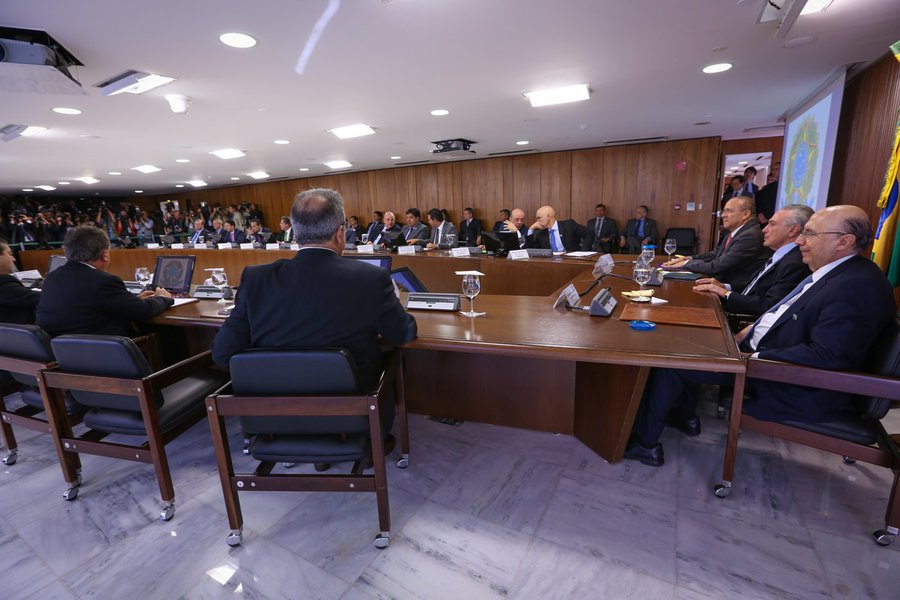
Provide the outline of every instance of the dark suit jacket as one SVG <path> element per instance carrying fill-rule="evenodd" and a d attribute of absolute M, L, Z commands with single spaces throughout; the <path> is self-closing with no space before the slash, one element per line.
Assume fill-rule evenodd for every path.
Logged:
<path fill-rule="evenodd" d="M 736 289 L 724 301 L 725 311 L 742 314 L 760 315 L 776 304 L 785 296 L 801 281 L 811 273 L 808 266 L 803 262 L 799 247 L 795 246 L 766 272 L 753 287 L 749 294 L 737 293 L 741 291 Z M 756 277 L 755 273 L 750 279 L 750 282 Z"/>
<path fill-rule="evenodd" d="M 373 221 L 367 226 L 366 232 L 368 235 L 368 240 L 370 241 L 374 239 L 383 227 L 383 223 Z"/>
<path fill-rule="evenodd" d="M 565 251 L 570 252 L 581 250 L 584 239 L 589 233 L 586 227 L 570 219 L 565 220 L 557 220 L 558 227 Z M 529 248 L 551 249 L 549 231 L 545 229 L 540 229 L 529 235 L 527 244 Z"/>
<path fill-rule="evenodd" d="M 366 233 L 366 231 L 359 223 L 356 227 L 352 227 L 348 226 L 346 233 L 346 241 L 349 243 L 361 243 L 361 237 L 363 233 Z"/>
<path fill-rule="evenodd" d="M 760 358 L 788 362 L 829 370 L 855 370 L 860 368 L 878 335 L 894 318 L 896 311 L 891 287 L 884 275 L 874 263 L 860 256 L 855 256 L 833 269 L 796 300 L 761 339 L 757 349 Z M 767 420 L 800 420 L 810 422 L 829 421 L 851 405 L 851 397 L 846 394 L 750 379 L 756 400 L 745 405 L 745 411 L 755 417 Z"/>
<path fill-rule="evenodd" d="M 170 307 L 174 302 L 172 298 L 156 297 L 141 299 L 129 292 L 119 277 L 93 268 L 80 262 L 69 261 L 48 275 L 44 282 L 37 310 L 36 323 L 52 336 L 67 334 L 87 334 L 133 336 L 136 332 L 133 321 L 149 319 Z"/>
<path fill-rule="evenodd" d="M 416 225 L 412 226 L 407 225 L 402 228 L 402 234 L 405 240 L 423 240 L 427 241 L 430 237 L 430 230 L 428 226 L 420 221 Z"/>
<path fill-rule="evenodd" d="M 35 320 L 35 311 L 42 292 L 25 288 L 17 278 L 12 275 L 0 275 L 0 322 L 16 324 L 33 324 Z"/>
<path fill-rule="evenodd" d="M 758 223 L 754 219 L 742 226 L 725 249 L 728 236 L 724 236 L 719 245 L 712 251 L 695 257 L 684 265 L 687 270 L 709 276 L 714 276 L 724 283 L 730 284 L 734 290 L 743 290 L 771 253 L 762 245 L 763 235 Z"/>
<path fill-rule="evenodd" d="M 286 232 L 279 229 L 278 233 L 274 237 L 273 242 L 286 243 L 292 243 L 294 240 L 294 236 L 293 229 L 289 228 Z"/>
<path fill-rule="evenodd" d="M 464 220 L 460 222 L 459 229 L 459 246 L 467 246 L 471 247 L 477 245 L 477 240 L 481 233 L 482 229 L 481 222 L 477 219 L 473 218 L 469 224 Z"/>
<path fill-rule="evenodd" d="M 235 228 L 235 231 L 231 233 L 223 230 L 223 236 L 220 242 L 239 243 L 246 243 L 246 235 L 241 231 Z"/>
<path fill-rule="evenodd" d="M 435 239 L 438 234 L 438 229 L 432 229 L 430 235 L 429 242 L 437 245 L 441 249 L 445 250 L 459 246 L 459 237 L 452 245 L 448 242 L 447 235 L 457 235 L 456 227 L 450 221 L 444 221 L 443 227 L 439 226 L 440 232 L 440 239 Z"/>
<path fill-rule="evenodd" d="M 385 232 L 385 228 L 383 224 L 378 224 L 375 230 L 375 234 L 369 236 L 368 242 L 372 242 L 374 244 L 376 239 Z M 402 228 L 395 223 L 390 229 L 387 229 L 387 232 L 391 232 L 402 233 Z M 383 243 L 384 242 L 383 238 L 376 243 Z"/>
<path fill-rule="evenodd" d="M 585 238 L 582 250 L 608 252 L 612 252 L 614 248 L 618 248 L 618 231 L 617 226 L 614 220 L 608 217 L 604 217 L 599 236 L 596 235 L 597 219 L 596 217 L 589 220 L 586 227 L 588 231 L 588 234 Z M 608 241 L 601 241 L 608 237 Z"/>
<path fill-rule="evenodd" d="M 213 357 L 217 364 L 227 367 L 230 357 L 249 348 L 343 347 L 355 358 L 363 383 L 370 389 L 377 382 L 382 366 L 378 335 L 391 345 L 402 345 L 414 339 L 417 335 L 416 320 L 404 310 L 396 296 L 388 271 L 350 259 L 344 259 L 328 249 L 311 248 L 302 250 L 291 260 L 283 259 L 270 264 L 248 267 L 244 270 L 235 307 L 214 340 L 212 347 Z M 351 295 L 346 292 L 351 288 L 355 291 Z"/>
<path fill-rule="evenodd" d="M 773 215 L 775 211 L 775 207 L 777 196 L 778 181 L 776 180 L 768 184 L 759 190 L 755 196 L 755 201 L 757 213 L 762 213 L 766 219 L 770 219 Z"/>
<path fill-rule="evenodd" d="M 659 236 L 657 225 L 654 219 L 647 217 L 644 220 L 644 236 L 640 237 L 637 235 L 639 223 L 638 219 L 631 219 L 627 222 L 622 234 L 626 240 L 625 252 L 631 254 L 640 254 L 643 239 L 650 237 L 651 243 L 655 243 L 655 241 Z"/>

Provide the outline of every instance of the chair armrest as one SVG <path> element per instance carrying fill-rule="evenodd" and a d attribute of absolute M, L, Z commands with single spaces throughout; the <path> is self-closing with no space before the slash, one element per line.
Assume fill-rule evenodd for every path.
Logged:
<path fill-rule="evenodd" d="M 866 396 L 880 397 L 900 400 L 900 380 L 894 378 L 856 372 L 832 371 L 788 363 L 754 358 L 750 358 L 747 367 L 747 377 L 842 392 Z"/>
<path fill-rule="evenodd" d="M 196 372 L 214 365 L 210 351 L 205 351 L 154 373 L 145 379 L 149 380 L 158 390 L 164 388 Z"/>
<path fill-rule="evenodd" d="M 395 347 L 385 354 L 384 367 L 380 380 L 375 390 L 371 391 L 369 395 L 380 397 L 395 379 L 397 371 L 400 365 L 401 356 L 400 349 Z"/>
<path fill-rule="evenodd" d="M 160 366 L 158 343 L 158 336 L 154 333 L 131 338 L 134 343 L 145 357 L 155 372 Z"/>

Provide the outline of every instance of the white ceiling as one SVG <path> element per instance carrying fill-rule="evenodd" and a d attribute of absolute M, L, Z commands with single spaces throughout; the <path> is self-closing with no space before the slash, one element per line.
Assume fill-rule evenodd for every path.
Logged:
<path fill-rule="evenodd" d="M 90 0 L 32 0 L 3 3 L 0 26 L 45 30 L 85 64 L 72 72 L 89 94 L 66 96 L 0 91 L 0 126 L 15 123 L 49 127 L 42 135 L 0 143 L 0 193 L 21 193 L 22 188 L 45 184 L 59 187 L 48 195 L 168 193 L 189 179 L 203 178 L 213 187 L 247 182 L 246 173 L 263 169 L 275 177 L 299 177 L 331 172 L 322 162 L 345 158 L 358 170 L 390 167 L 396 163 L 429 159 L 432 140 L 462 137 L 476 141 L 477 156 L 524 149 L 514 142 L 529 139 L 528 149 L 546 151 L 601 146 L 610 140 L 664 136 L 673 139 L 719 135 L 728 140 L 780 132 L 744 133 L 746 128 L 770 125 L 825 81 L 836 65 L 873 61 L 900 37 L 900 3 L 896 0 L 835 0 L 825 13 L 800 17 L 787 39 L 812 34 L 816 42 L 790 51 L 772 36 L 776 24 L 756 24 L 764 0 L 345 0 L 322 34 L 302 76 L 293 69 L 328 0 Z M 142 95 L 101 96 L 93 85 L 130 68 L 178 78 L 176 82 Z M 588 102 L 533 109 L 521 94 L 529 90 L 587 82 L 594 93 Z M 258 46 L 244 51 L 223 46 L 216 38 L 225 31 L 242 31 L 258 38 Z M 360 122 L 376 127 L 376 135 L 340 141 L 325 130 Z M 163 97 L 172 93 L 194 98 L 188 115 L 173 115 Z M 245 158 L 222 160 L 207 153 L 227 146 L 247 150 Z M 701 74 L 703 65 L 733 61 L 735 68 L 718 76 Z M 79 107 L 81 116 L 57 115 L 51 107 Z M 163 169 L 147 176 L 130 169 L 147 163 Z M 88 174 L 102 180 L 92 187 L 73 180 Z M 446 118 L 429 115 L 435 107 L 453 111 Z M 291 140 L 291 145 L 274 145 L 279 138 Z"/>

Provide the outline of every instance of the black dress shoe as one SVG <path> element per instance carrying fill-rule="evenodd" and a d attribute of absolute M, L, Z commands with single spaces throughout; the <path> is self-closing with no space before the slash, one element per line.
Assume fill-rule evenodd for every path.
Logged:
<path fill-rule="evenodd" d="M 665 421 L 666 425 L 676 428 L 686 435 L 691 437 L 695 437 L 701 435 L 701 426 L 699 418 L 696 415 L 686 418 L 673 412 L 671 412 Z"/>
<path fill-rule="evenodd" d="M 632 440 L 627 447 L 624 454 L 624 458 L 632 460 L 638 460 L 643 464 L 655 467 L 661 467 L 664 463 L 664 451 L 662 446 L 659 442 L 650 448 L 646 448 L 636 440 Z"/>

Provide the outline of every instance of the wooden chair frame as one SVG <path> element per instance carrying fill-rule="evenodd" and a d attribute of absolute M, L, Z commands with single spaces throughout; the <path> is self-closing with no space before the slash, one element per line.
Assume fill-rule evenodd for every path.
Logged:
<path fill-rule="evenodd" d="M 402 361 L 399 349 L 393 349 L 386 356 L 385 367 L 377 388 L 368 394 L 348 396 L 292 396 L 288 397 L 227 395 L 223 393 L 230 388 L 230 383 L 214 394 L 207 397 L 206 404 L 221 483 L 231 532 L 225 540 L 229 545 L 236 546 L 242 543 L 243 519 L 238 492 L 255 491 L 297 491 L 374 492 L 376 496 L 380 531 L 373 542 L 377 548 L 388 547 L 390 532 L 390 516 L 382 430 L 379 405 L 387 391 L 393 386 L 396 392 L 401 450 L 401 457 L 397 464 L 401 468 L 408 466 L 409 446 L 408 423 L 405 397 Z M 262 460 L 253 473 L 235 473 L 228 441 L 225 416 L 368 416 L 370 432 L 370 450 L 374 474 L 364 474 L 365 466 L 360 460 L 354 463 L 351 474 L 271 474 L 276 462 Z"/>
<path fill-rule="evenodd" d="M 174 429 L 163 433 L 159 426 L 156 398 L 157 392 L 200 370 L 213 366 L 211 352 L 207 351 L 139 379 L 130 379 L 76 374 L 55 370 L 40 371 L 39 379 L 47 392 L 47 402 L 57 453 L 65 480 L 70 486 L 64 493 L 64 499 L 71 501 L 77 497 L 82 482 L 80 461 L 78 455 L 82 453 L 153 464 L 164 506 L 160 516 L 163 521 L 169 521 L 175 514 L 175 495 L 165 445 L 183 433 L 203 418 L 202 404 L 197 406 L 196 414 Z M 139 400 L 147 441 L 140 445 L 106 442 L 102 440 L 110 434 L 90 429 L 79 436 L 75 435 L 70 424 L 65 419 L 64 390 L 92 391 L 134 396 Z"/>
<path fill-rule="evenodd" d="M 815 448 L 842 456 L 846 462 L 861 461 L 878 466 L 887 467 L 893 471 L 893 483 L 885 515 L 885 529 L 875 531 L 872 536 L 879 545 L 888 545 L 892 543 L 900 526 L 900 454 L 897 445 L 886 432 L 881 424 L 877 423 L 877 447 L 864 445 L 805 430 L 784 423 L 761 421 L 743 413 L 743 394 L 736 393 L 731 407 L 729 428 L 723 470 L 723 482 L 713 487 L 717 497 L 725 497 L 729 495 L 733 479 L 738 440 L 741 429 L 751 430 Z M 781 362 L 749 358 L 746 377 L 788 384 L 799 385 L 860 395 L 900 400 L 900 379 L 862 373 L 830 371 Z"/>

